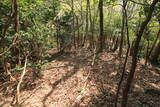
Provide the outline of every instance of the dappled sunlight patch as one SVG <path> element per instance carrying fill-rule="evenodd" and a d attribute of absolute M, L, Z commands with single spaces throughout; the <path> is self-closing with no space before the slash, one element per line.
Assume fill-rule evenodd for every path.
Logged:
<path fill-rule="evenodd" d="M 150 71 L 152 70 L 148 71 L 154 76 L 158 76 L 157 77 L 159 76 L 160 78 L 160 74 L 159 74 L 154 71 Z"/>
<path fill-rule="evenodd" d="M 115 72 L 111 72 L 109 75 L 110 77 L 115 76 L 119 73 Z"/>
<path fill-rule="evenodd" d="M 116 85 L 114 84 L 110 85 L 108 84 L 104 84 L 104 88 L 108 89 L 111 93 L 115 94 L 116 92 Z"/>
<path fill-rule="evenodd" d="M 157 84 L 148 82 L 148 85 L 151 85 L 149 86 L 157 89 L 160 89 L 160 84 Z"/>
<path fill-rule="evenodd" d="M 119 60 L 115 60 L 115 64 L 119 64 L 121 62 Z"/>
<path fill-rule="evenodd" d="M 100 57 L 101 60 L 106 61 L 111 61 L 114 57 L 112 55 L 106 54 L 102 54 Z"/>
<path fill-rule="evenodd" d="M 138 84 L 134 84 L 134 86 L 133 86 L 135 91 L 142 92 L 144 92 L 144 88 L 143 88 L 139 85 Z"/>
<path fill-rule="evenodd" d="M 108 107 L 113 107 L 114 100 L 117 89 L 117 84 L 121 75 L 121 72 L 119 64 L 122 65 L 124 58 L 121 62 L 118 58 L 115 58 L 114 54 L 110 53 L 103 53 L 98 56 L 95 62 L 95 66 L 91 66 L 92 58 L 93 57 L 91 52 L 86 53 L 87 51 L 80 53 L 76 54 L 70 53 L 65 54 L 61 57 L 55 58 L 44 70 L 44 77 L 40 80 L 40 84 L 36 87 L 41 87 L 36 89 L 36 91 L 31 90 L 27 90 L 21 93 L 21 98 L 26 99 L 28 96 L 28 99 L 24 101 L 24 107 L 28 107 L 30 105 L 36 107 L 43 107 L 44 104 L 47 107 L 53 106 L 58 107 L 75 107 L 73 105 L 81 106 L 88 107 L 100 107 L 105 104 Z M 140 65 L 138 65 L 138 69 L 135 75 L 135 83 L 131 92 L 131 97 L 133 98 L 129 100 L 132 105 L 136 104 L 142 95 L 147 102 L 144 96 L 148 97 L 148 95 L 144 94 L 145 89 L 150 87 L 155 88 L 159 88 L 159 84 L 155 82 L 156 78 L 159 77 L 157 73 L 153 71 L 147 71 Z M 127 77 L 130 70 L 127 67 L 126 73 L 125 77 Z M 128 65 L 131 63 L 129 61 Z M 155 97 L 153 98 L 158 100 Z M 121 99 L 121 94 L 120 97 Z"/>
<path fill-rule="evenodd" d="M 143 59 L 140 59 L 139 63 L 144 64 L 145 64 L 145 59 L 141 58 Z"/>

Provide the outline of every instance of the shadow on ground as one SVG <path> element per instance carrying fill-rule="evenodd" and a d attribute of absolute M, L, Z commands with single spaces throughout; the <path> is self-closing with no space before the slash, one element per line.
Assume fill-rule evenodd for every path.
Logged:
<path fill-rule="evenodd" d="M 50 83 L 51 90 L 46 93 L 42 100 L 43 107 L 48 107 L 48 102 L 47 104 L 48 99 L 53 97 L 52 102 L 54 102 L 54 96 L 52 96 L 54 92 L 60 84 L 61 84 L 67 81 L 68 82 L 69 79 L 74 77 L 79 72 L 83 72 L 79 70 L 87 67 L 87 69 L 84 69 L 83 76 L 87 77 L 90 71 L 90 74 L 84 84 L 86 83 L 85 91 L 83 93 L 79 92 L 75 93 L 71 92 L 74 90 L 71 90 L 69 93 L 73 96 L 67 96 L 69 97 L 73 97 L 68 104 L 63 107 L 112 107 L 114 106 L 114 102 L 117 86 L 117 84 L 120 78 L 121 74 L 121 70 L 123 63 L 123 61 L 121 61 L 117 58 L 115 58 L 116 54 L 114 53 L 109 53 L 105 52 L 97 56 L 94 66 L 91 66 L 93 56 L 92 52 L 88 52 L 86 49 L 86 51 L 79 53 L 81 52 L 67 52 L 62 54 L 58 53 L 52 54 L 50 58 L 48 58 L 48 61 L 52 62 L 53 61 L 57 61 L 65 63 L 63 66 L 51 66 L 46 69 L 47 70 L 58 69 L 64 69 L 68 67 L 72 67 L 72 69 L 66 70 L 64 74 Z M 132 85 L 133 85 L 129 95 L 129 99 L 128 103 L 130 106 L 128 107 L 136 107 L 140 106 L 149 107 L 159 107 L 160 105 L 160 101 L 159 103 L 160 96 L 157 91 L 154 94 L 152 89 L 157 90 L 160 90 L 160 84 L 159 80 L 160 76 L 158 69 L 157 71 L 158 68 L 151 67 L 151 68 L 144 69 L 141 64 L 138 64 L 137 71 L 135 75 L 135 78 Z M 28 79 L 30 80 L 25 80 L 22 87 L 22 91 L 26 91 L 34 89 L 39 83 L 32 81 L 35 79 Z M 12 83 L 8 84 L 6 84 L 1 86 L 0 90 L 6 90 L 5 87 L 7 85 L 11 85 Z M 122 95 L 122 91 L 121 90 L 119 99 L 118 104 L 120 104 Z M 76 85 L 72 84 L 71 84 L 73 88 L 72 89 L 77 89 Z M 81 98 L 77 100 L 77 95 L 78 97 L 81 93 Z M 126 72 L 125 77 L 125 82 L 128 75 Z M 151 92 L 146 91 L 151 89 Z M 122 84 L 122 87 L 124 87 L 124 84 Z M 66 96 L 62 96 L 60 97 L 64 97 Z M 61 73 L 60 71 L 58 74 Z M 129 63 L 128 66 L 130 65 Z"/>

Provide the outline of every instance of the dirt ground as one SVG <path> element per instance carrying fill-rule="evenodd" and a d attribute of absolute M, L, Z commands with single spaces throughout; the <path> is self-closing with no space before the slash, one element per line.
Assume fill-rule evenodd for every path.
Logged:
<path fill-rule="evenodd" d="M 93 58 L 93 54 L 87 50 L 83 49 L 75 52 L 67 52 L 61 55 L 56 53 L 52 53 L 52 58 L 49 58 L 50 64 L 44 68 L 43 73 L 43 77 L 35 79 L 32 73 L 28 71 L 23 82 L 21 87 L 20 100 L 20 104 L 24 107 L 114 107 L 114 101 L 118 82 L 121 76 L 121 66 L 118 65 L 123 65 L 123 63 L 120 59 L 115 57 L 117 53 L 112 53 L 104 52 L 98 55 L 96 58 L 94 66 L 91 65 Z M 143 60 L 140 60 L 137 69 L 135 76 L 129 96 L 128 107 L 160 107 L 160 68 L 151 66 L 144 67 Z M 0 107 L 11 107 L 11 103 L 14 95 L 16 91 L 16 82 L 0 82 Z M 118 105 L 120 106 L 122 92 L 121 90 Z M 127 79 L 128 73 L 127 71 L 125 75 L 125 80 Z M 128 62 L 128 69 L 130 65 L 130 61 Z"/>

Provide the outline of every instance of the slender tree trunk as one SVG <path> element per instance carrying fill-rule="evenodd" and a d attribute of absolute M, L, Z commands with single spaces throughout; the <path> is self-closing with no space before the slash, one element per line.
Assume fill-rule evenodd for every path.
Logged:
<path fill-rule="evenodd" d="M 153 50 L 158 40 L 159 37 L 160 39 L 160 21 L 159 23 L 159 28 L 156 39 L 155 40 L 153 43 L 153 44 L 149 52 L 149 57 L 150 57 Z"/>
<path fill-rule="evenodd" d="M 83 44 L 84 46 L 87 40 L 88 34 L 88 30 L 89 26 L 88 25 L 89 21 L 88 18 L 89 6 L 89 0 L 87 0 L 86 7 L 86 23 L 85 32 Z"/>
<path fill-rule="evenodd" d="M 14 0 L 14 4 L 15 18 L 15 32 L 18 33 L 19 33 L 20 26 L 19 23 L 19 17 L 18 4 L 18 0 Z"/>
<path fill-rule="evenodd" d="M 18 4 L 18 0 L 14 0 L 14 7 L 15 17 L 14 21 L 15 19 L 14 29 L 15 27 L 15 32 L 18 33 L 19 33 L 20 28 L 19 19 L 19 15 Z M 20 53 L 21 55 L 20 48 L 16 49 L 18 50 L 18 55 L 17 53 L 18 59 L 18 64 L 20 67 L 21 63 L 21 58 Z M 18 38 L 17 37 L 17 39 L 18 39 Z"/>
<path fill-rule="evenodd" d="M 93 47 L 93 36 L 94 32 L 93 34 L 93 28 L 92 15 L 91 11 L 90 0 L 89 2 L 89 15 L 90 27 L 90 33 L 91 31 L 90 38 L 90 43 L 89 46 L 91 50 Z"/>
<path fill-rule="evenodd" d="M 145 58 L 146 56 L 145 61 L 145 66 L 147 66 L 149 55 L 149 50 L 150 44 L 148 39 L 147 44 L 147 49 L 146 54 Z"/>
<path fill-rule="evenodd" d="M 123 0 L 122 13 L 122 23 L 121 36 L 120 46 L 119 51 L 119 57 L 121 57 L 123 49 L 123 45 L 124 37 L 124 33 L 125 19 L 125 14 L 124 10 L 126 7 L 125 1 Z"/>
<path fill-rule="evenodd" d="M 16 92 L 17 90 L 16 96 L 15 94 L 16 98 L 16 107 L 21 107 L 20 102 L 20 88 L 21 84 L 23 81 L 24 77 L 26 73 L 27 61 L 28 60 L 26 55 L 25 61 L 24 68 L 19 81 L 17 85 Z"/>
<path fill-rule="evenodd" d="M 151 62 L 154 63 L 158 63 L 158 59 L 160 55 L 160 39 L 159 41 L 153 52 L 151 56 Z"/>
<path fill-rule="evenodd" d="M 120 89 L 121 89 L 121 85 L 123 81 L 126 68 L 128 58 L 130 47 L 130 40 L 129 35 L 128 22 L 128 17 L 126 8 L 127 2 L 123 1 L 124 3 L 124 8 L 123 6 L 124 11 L 125 23 L 126 28 L 127 32 L 127 41 L 128 45 L 125 59 L 122 73 L 121 78 L 118 84 L 117 92 L 115 102 L 115 107 L 117 107 L 118 98 Z"/>
<path fill-rule="evenodd" d="M 72 21 L 73 19 L 72 23 L 72 27 L 73 33 L 72 31 L 73 35 L 73 43 L 75 50 L 76 48 L 76 40 L 74 26 L 75 28 L 75 21 L 74 8 L 74 0 L 71 0 L 72 4 L 71 8 L 72 10 L 72 17 L 73 17 Z"/>
<path fill-rule="evenodd" d="M 93 12 L 94 10 L 93 14 L 94 12 L 93 17 L 92 30 L 93 35 L 92 33 L 92 38 L 93 42 L 92 40 L 93 44 L 93 48 L 95 48 L 95 41 L 96 43 L 95 38 L 94 36 L 96 32 L 94 31 L 95 29 L 95 24 L 97 15 L 96 12 L 96 2 L 97 1 L 93 0 L 94 4 L 93 5 Z"/>
<path fill-rule="evenodd" d="M 57 41 L 56 39 L 57 44 L 57 48 L 58 52 L 60 52 L 59 41 L 59 24 L 57 24 L 56 29 L 56 35 Z"/>
<path fill-rule="evenodd" d="M 77 42 L 77 48 L 79 48 L 80 42 L 80 28 L 78 28 L 77 35 L 78 35 Z M 77 23 L 77 25 L 79 25 L 79 21 L 78 17 L 76 17 Z"/>
<path fill-rule="evenodd" d="M 115 52 L 117 50 L 118 46 L 119 38 L 117 38 L 119 37 L 115 38 L 114 47 L 112 50 L 112 52 Z"/>
<path fill-rule="evenodd" d="M 81 33 L 82 31 L 81 36 L 81 41 L 80 39 L 81 43 L 80 41 L 82 47 L 83 43 L 84 34 L 83 31 L 84 33 L 84 28 L 82 24 Z M 84 23 L 83 20 L 83 6 L 82 5 L 83 1 L 81 1 L 81 15 L 82 23 Z"/>
<path fill-rule="evenodd" d="M 128 78 L 127 77 L 127 82 L 123 91 L 123 95 L 122 100 L 121 107 L 125 107 L 127 106 L 128 96 L 128 95 L 131 85 L 133 79 L 137 64 L 137 56 L 138 52 L 139 44 L 141 40 L 141 38 L 143 34 L 144 30 L 149 22 L 151 20 L 152 16 L 155 6 L 159 1 L 160 0 L 154 0 L 151 5 L 149 9 L 148 15 L 144 22 L 143 21 L 137 34 L 137 35 L 135 44 L 134 49 L 132 60 L 132 63 L 130 72 Z"/>
<path fill-rule="evenodd" d="M 100 25 L 100 29 L 99 42 L 99 47 L 98 52 L 102 52 L 104 48 L 105 42 L 104 44 L 105 40 L 103 32 L 103 0 L 99 0 L 99 16 L 100 20 L 99 21 Z"/>

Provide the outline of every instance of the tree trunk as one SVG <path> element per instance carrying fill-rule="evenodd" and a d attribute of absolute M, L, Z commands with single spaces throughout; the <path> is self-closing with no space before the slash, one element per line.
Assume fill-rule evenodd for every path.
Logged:
<path fill-rule="evenodd" d="M 94 32 L 95 28 L 96 19 L 98 15 L 96 12 L 96 0 L 93 0 L 93 4 L 94 2 L 93 7 L 93 12 L 94 10 L 93 14 L 94 12 L 93 17 L 92 27 L 92 31 L 93 35 L 92 33 L 92 38 L 93 42 L 92 40 L 93 44 L 93 47 L 94 49 L 96 44 L 95 41 L 96 43 L 95 38 L 94 36 L 96 32 L 95 31 Z"/>
<path fill-rule="evenodd" d="M 128 17 L 126 8 L 127 4 L 127 2 L 123 1 L 124 17 L 125 19 L 125 24 L 127 32 L 127 41 L 128 45 L 125 59 L 123 68 L 121 77 L 119 82 L 118 85 L 116 96 L 115 103 L 115 107 L 117 107 L 118 98 L 119 96 L 119 92 L 121 88 L 121 85 L 123 81 L 126 68 L 128 58 L 130 47 L 130 40 L 129 35 L 128 22 Z"/>
<path fill-rule="evenodd" d="M 15 18 L 15 32 L 18 33 L 20 28 L 19 21 L 19 17 L 18 4 L 18 0 L 14 0 L 14 4 Z"/>
<path fill-rule="evenodd" d="M 99 0 L 99 15 L 100 21 L 99 19 L 100 26 L 100 30 L 99 43 L 99 47 L 98 52 L 102 52 L 104 48 L 105 42 L 105 40 L 103 32 L 103 0 Z"/>
<path fill-rule="evenodd" d="M 143 34 L 144 30 L 149 22 L 151 20 L 152 16 L 155 6 L 158 2 L 160 0 L 154 0 L 151 5 L 149 9 L 148 15 L 144 22 L 143 21 L 137 34 L 137 35 L 135 44 L 134 49 L 132 60 L 131 70 L 130 71 L 128 79 L 127 77 L 127 82 L 123 91 L 123 95 L 122 100 L 121 107 L 125 107 L 127 106 L 128 96 L 128 95 L 131 85 L 133 79 L 137 64 L 137 56 L 138 52 L 139 44 L 141 40 L 141 38 Z"/>
<path fill-rule="evenodd" d="M 148 39 L 147 43 L 147 47 L 145 59 L 145 66 L 147 66 L 149 55 L 149 50 L 150 44 Z"/>
<path fill-rule="evenodd" d="M 72 14 L 73 19 L 71 20 L 73 20 L 72 23 L 72 27 L 73 33 L 72 31 L 73 35 L 73 44 L 75 49 L 76 47 L 76 40 L 74 27 L 75 25 L 75 21 L 74 8 L 74 0 L 71 0 L 72 6 L 71 4 Z"/>
<path fill-rule="evenodd" d="M 80 45 L 82 46 L 83 45 L 83 41 L 84 33 L 83 34 L 84 30 L 84 27 L 82 25 L 81 32 Z M 81 2 L 81 14 L 82 24 L 83 22 L 83 4 L 82 6 L 83 2 L 82 0 Z"/>
<path fill-rule="evenodd" d="M 85 33 L 83 43 L 84 46 L 86 42 L 87 41 L 88 33 L 88 20 L 89 22 L 88 18 L 89 6 L 89 0 L 87 0 L 86 7 L 86 22 Z"/>
<path fill-rule="evenodd" d="M 80 42 L 80 28 L 78 28 L 77 35 L 78 35 L 77 42 L 77 48 L 79 48 Z M 78 17 L 76 17 L 77 25 L 79 25 L 79 21 Z"/>
<path fill-rule="evenodd" d="M 89 16 L 90 26 L 90 30 L 91 34 L 89 35 L 90 37 L 89 36 L 90 40 L 89 47 L 91 49 L 93 49 L 93 36 L 94 32 L 93 34 L 93 28 L 92 15 L 91 11 L 90 0 L 89 3 Z"/>
<path fill-rule="evenodd" d="M 114 49 L 113 47 L 112 52 L 115 52 L 117 50 L 119 41 L 119 38 L 117 37 L 114 42 Z"/>
<path fill-rule="evenodd" d="M 159 41 L 153 52 L 151 56 L 151 62 L 157 64 L 158 63 L 158 59 L 160 55 L 160 39 Z"/>
<path fill-rule="evenodd" d="M 124 31 L 125 21 L 125 14 L 124 10 L 126 7 L 125 1 L 123 0 L 122 13 L 122 23 L 121 36 L 120 46 L 119 53 L 119 57 L 121 57 L 123 48 L 124 35 Z"/>
<path fill-rule="evenodd" d="M 153 44 L 150 51 L 149 52 L 149 57 L 150 57 L 153 50 L 156 45 L 156 44 L 158 40 L 159 37 L 160 39 L 160 21 L 159 24 L 159 28 L 156 39 L 155 40 L 153 43 Z"/>
<path fill-rule="evenodd" d="M 59 38 L 60 32 L 59 34 L 60 29 L 59 28 L 59 24 L 57 22 L 56 31 L 56 37 L 57 49 L 59 53 L 60 51 L 60 47 Z"/>

